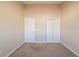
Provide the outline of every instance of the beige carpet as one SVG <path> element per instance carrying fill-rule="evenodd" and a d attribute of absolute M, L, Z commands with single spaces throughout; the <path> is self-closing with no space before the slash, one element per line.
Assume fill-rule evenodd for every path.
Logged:
<path fill-rule="evenodd" d="M 18 49 L 12 54 L 8 57 L 76 57 L 76 55 L 74 54 L 65 47 L 59 43 L 25 43 L 23 46 Z"/>

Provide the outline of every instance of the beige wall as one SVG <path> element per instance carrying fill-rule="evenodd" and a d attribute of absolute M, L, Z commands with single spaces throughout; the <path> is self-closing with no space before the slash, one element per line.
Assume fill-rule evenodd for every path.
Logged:
<path fill-rule="evenodd" d="M 42 26 L 41 21 L 43 21 L 44 18 L 50 17 L 54 18 L 57 17 L 55 18 L 60 19 L 61 11 L 61 9 L 59 5 L 27 5 L 25 8 L 25 19 L 27 17 L 31 17 L 32 16 L 36 18 L 36 23 L 40 24 L 40 26 Z"/>
<path fill-rule="evenodd" d="M 61 37 L 62 43 L 66 44 L 67 46 L 73 50 L 79 55 L 79 2 L 65 2 L 62 7 L 62 14 L 61 27 Z"/>
<path fill-rule="evenodd" d="M 25 8 L 25 17 L 33 16 L 37 18 L 36 19 L 40 21 L 41 20 L 45 18 L 43 17 L 60 17 L 60 15 L 61 11 L 60 13 L 61 9 L 59 5 L 27 5 Z"/>
<path fill-rule="evenodd" d="M 0 56 L 4 56 L 11 52 L 12 50 L 16 48 L 19 44 L 23 43 L 24 39 L 23 41 L 23 10 L 24 10 L 22 5 L 18 2 L 0 2 Z"/>
<path fill-rule="evenodd" d="M 52 19 L 57 18 L 55 19 L 60 20 L 61 12 L 61 7 L 58 5 L 27 5 L 25 8 L 25 18 L 24 16 L 25 20 L 27 17 L 35 17 L 36 21 L 36 29 L 38 26 L 39 31 L 36 32 L 37 36 L 36 36 L 38 41 L 40 40 L 38 38 L 43 38 L 40 36 L 43 36 L 45 32 L 45 22 L 46 24 L 45 20 L 48 18 L 54 18 Z M 38 37 L 38 36 L 39 36 L 40 37 Z M 42 41 L 42 40 L 41 39 L 41 41 Z"/>

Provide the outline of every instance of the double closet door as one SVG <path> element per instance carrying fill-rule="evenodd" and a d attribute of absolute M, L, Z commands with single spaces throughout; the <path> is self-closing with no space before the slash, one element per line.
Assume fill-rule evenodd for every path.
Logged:
<path fill-rule="evenodd" d="M 25 17 L 24 24 L 24 32 L 25 42 L 32 43 L 49 43 L 60 42 L 60 25 L 59 27 L 60 23 L 59 25 L 59 20 L 55 20 L 51 19 L 53 20 L 47 19 L 48 20 L 42 19 L 44 20 L 38 20 L 34 17 L 27 17 L 26 19 Z"/>

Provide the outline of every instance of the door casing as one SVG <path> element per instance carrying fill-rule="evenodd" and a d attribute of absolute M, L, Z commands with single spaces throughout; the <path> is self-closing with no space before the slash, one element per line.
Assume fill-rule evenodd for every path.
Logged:
<path fill-rule="evenodd" d="M 60 21 L 58 20 L 51 20 L 53 19 L 49 20 L 51 19 L 45 20 L 44 19 L 45 23 L 46 21 L 44 29 L 42 29 L 42 33 L 40 34 L 44 34 L 42 35 L 43 37 L 40 36 L 39 32 L 40 32 L 40 28 L 36 27 L 35 23 L 36 21 L 35 17 L 27 17 L 26 19 L 25 17 L 24 24 L 24 34 L 25 42 L 32 43 L 56 43 L 60 42 Z"/>

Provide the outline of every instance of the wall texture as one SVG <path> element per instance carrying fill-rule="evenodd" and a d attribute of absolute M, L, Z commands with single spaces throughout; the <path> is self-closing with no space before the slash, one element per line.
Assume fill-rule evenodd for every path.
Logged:
<path fill-rule="evenodd" d="M 24 39 L 23 41 L 23 15 L 24 11 L 23 13 L 24 9 L 23 6 L 18 2 L 0 2 L 0 56 L 4 56 L 8 54 L 9 53 L 19 45 L 22 43 L 23 43 Z"/>
<path fill-rule="evenodd" d="M 73 50 L 79 55 L 79 2 L 65 2 L 62 6 L 62 14 L 61 27 L 61 39 L 62 43 L 66 44 L 67 46 Z"/>
<path fill-rule="evenodd" d="M 35 17 L 36 19 L 36 28 L 40 29 L 38 30 L 40 31 L 36 31 L 36 33 L 37 37 L 36 35 L 37 38 L 36 38 L 39 42 L 39 38 L 43 39 L 45 39 L 41 37 L 44 37 L 45 31 L 45 24 L 46 26 L 45 22 L 46 24 L 45 20 L 50 19 L 54 20 L 56 18 L 58 20 L 60 20 L 61 12 L 61 7 L 58 5 L 52 5 L 48 4 L 50 5 L 27 5 L 25 8 L 25 18 L 30 17 Z M 42 40 L 41 39 L 41 41 L 42 41 Z"/>

